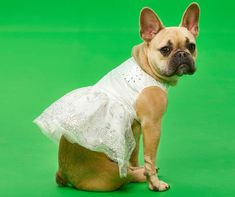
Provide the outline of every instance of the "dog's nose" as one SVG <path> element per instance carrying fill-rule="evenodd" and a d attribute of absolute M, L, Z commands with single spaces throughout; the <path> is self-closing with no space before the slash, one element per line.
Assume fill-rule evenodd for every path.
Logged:
<path fill-rule="evenodd" d="M 187 53 L 184 51 L 180 51 L 175 54 L 176 58 L 180 58 L 179 59 L 187 57 Z"/>

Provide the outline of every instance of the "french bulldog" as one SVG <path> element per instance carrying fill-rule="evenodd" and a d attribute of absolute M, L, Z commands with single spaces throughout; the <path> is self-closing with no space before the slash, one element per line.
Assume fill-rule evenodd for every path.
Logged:
<path fill-rule="evenodd" d="M 59 159 L 59 168 L 56 174 L 56 181 L 59 186 L 66 186 L 71 185 L 76 188 L 83 190 L 94 191 L 113 191 L 130 182 L 147 182 L 149 189 L 153 191 L 164 191 L 170 188 L 169 184 L 159 180 L 156 166 L 157 152 L 160 139 L 162 118 L 167 106 L 167 95 L 161 88 L 154 86 L 143 89 L 137 99 L 135 108 L 138 119 L 133 121 L 132 125 L 132 129 L 136 142 L 136 146 L 130 158 L 130 166 L 126 177 L 120 177 L 117 163 L 111 160 L 103 153 L 89 150 L 75 143 L 70 143 L 63 135 L 60 139 L 58 161 Z M 132 55 L 141 68 L 154 79 L 160 82 L 175 86 L 179 78 L 185 74 L 191 75 L 196 72 L 195 61 L 197 53 L 196 42 L 196 37 L 198 36 L 199 16 L 200 9 L 198 3 L 191 3 L 187 8 L 183 15 L 180 25 L 176 27 L 165 27 L 158 16 L 152 9 L 145 7 L 140 11 L 140 35 L 143 40 L 141 44 L 133 47 Z M 141 132 L 143 136 L 144 156 L 144 167 L 140 167 L 138 159 L 139 141 Z"/>

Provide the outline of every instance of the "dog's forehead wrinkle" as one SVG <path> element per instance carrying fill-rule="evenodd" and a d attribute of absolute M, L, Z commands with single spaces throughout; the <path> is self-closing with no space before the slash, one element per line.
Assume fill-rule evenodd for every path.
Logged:
<path fill-rule="evenodd" d="M 179 47 L 177 46 L 185 42 L 185 37 L 188 37 L 187 32 L 186 32 L 178 27 L 168 27 L 164 29 L 164 32 L 163 30 L 159 36 L 160 36 L 162 41 L 165 42 L 166 42 L 166 39 L 167 41 L 167 43 L 162 43 L 165 44 L 169 45 L 169 43 L 175 47 Z M 167 39 L 168 38 L 169 38 L 171 39 Z"/>
<path fill-rule="evenodd" d="M 151 46 L 159 50 L 161 48 L 166 46 L 170 46 L 171 47 L 175 50 L 179 49 L 184 50 L 186 49 L 186 40 L 188 40 L 190 44 L 191 43 L 195 43 L 195 39 L 191 33 L 185 28 L 181 27 L 166 27 L 160 31 L 154 38 L 151 43 Z"/>
<path fill-rule="evenodd" d="M 168 40 L 167 44 L 168 46 L 172 46 L 173 44 L 171 40 Z"/>

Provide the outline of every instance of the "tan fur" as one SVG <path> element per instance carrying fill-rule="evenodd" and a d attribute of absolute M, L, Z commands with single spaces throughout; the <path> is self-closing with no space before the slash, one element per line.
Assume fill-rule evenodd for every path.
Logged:
<path fill-rule="evenodd" d="M 120 178 L 117 164 L 109 159 L 105 154 L 89 150 L 77 144 L 71 144 L 63 135 L 60 141 L 59 150 L 59 167 L 56 177 L 57 184 L 61 186 L 71 185 L 79 189 L 91 191 L 112 191 L 118 189 L 123 185 L 130 182 L 140 182 L 147 181 L 150 189 L 157 191 L 163 191 L 169 188 L 168 184 L 158 179 L 156 168 L 157 151 L 160 139 L 162 118 L 167 106 L 167 96 L 165 92 L 157 86 L 145 88 L 139 95 L 135 104 L 135 108 L 138 119 L 132 123 L 132 128 L 136 141 L 137 145 L 130 158 L 130 166 L 128 170 L 128 174 L 126 178 Z M 186 36 L 191 42 L 195 42 L 195 36 L 198 33 L 195 27 L 192 33 L 187 25 L 184 21 L 188 21 L 188 17 L 192 17 L 199 9 L 196 4 L 191 4 L 185 13 L 183 19 L 183 26 L 177 27 L 172 27 L 164 28 L 159 18 L 151 9 L 147 8 L 142 10 L 141 19 L 141 29 L 140 33 L 145 42 L 133 48 L 132 55 L 143 70 L 157 80 L 174 86 L 179 78 L 175 76 L 171 77 L 163 76 L 160 71 L 166 69 L 169 57 L 163 57 L 159 52 L 159 48 L 164 46 L 170 38 L 174 46 L 174 50 L 182 50 L 187 51 L 184 45 Z M 141 130 L 143 134 L 144 153 L 145 167 L 139 167 L 138 157 L 139 145 L 139 141 Z M 198 25 L 197 21 L 189 19 L 194 26 Z M 195 60 L 196 57 L 196 51 L 192 55 Z M 151 26 L 156 24 L 156 27 Z"/>
<path fill-rule="evenodd" d="M 130 182 L 142 182 L 146 181 L 144 174 L 144 168 L 138 168 L 138 146 L 137 146 L 132 155 L 131 162 L 133 167 L 137 167 L 137 168 L 128 168 L 128 174 L 126 178 L 120 178 L 119 175 L 118 165 L 114 162 L 109 159 L 105 154 L 98 152 L 91 151 L 75 143 L 75 144 L 70 143 L 63 135 L 60 141 L 58 158 L 59 168 L 56 174 L 56 181 L 59 186 L 66 186 L 71 185 L 79 189 L 91 191 L 111 191 L 115 190 L 119 188 L 123 185 Z M 136 140 L 139 140 L 140 133 L 139 128 L 139 123 L 135 120 L 132 127 Z"/>

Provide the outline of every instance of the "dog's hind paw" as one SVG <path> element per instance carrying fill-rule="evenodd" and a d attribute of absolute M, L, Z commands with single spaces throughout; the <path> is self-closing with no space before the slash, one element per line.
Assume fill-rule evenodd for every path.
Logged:
<path fill-rule="evenodd" d="M 62 176 L 60 172 L 58 171 L 56 174 L 56 182 L 58 185 L 59 186 L 63 187 L 67 186 L 67 182 Z"/>

